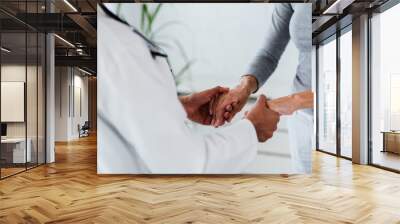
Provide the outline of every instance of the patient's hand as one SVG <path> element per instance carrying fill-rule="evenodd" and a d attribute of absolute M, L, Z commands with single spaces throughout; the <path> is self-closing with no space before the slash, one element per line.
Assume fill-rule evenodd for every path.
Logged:
<path fill-rule="evenodd" d="M 217 87 L 188 95 L 179 97 L 180 100 L 186 112 L 189 119 L 195 122 L 205 125 L 210 125 L 213 117 L 212 105 L 218 98 L 222 94 L 227 93 L 230 89 L 218 86 Z"/>
<path fill-rule="evenodd" d="M 292 102 L 295 101 L 289 96 L 284 96 L 286 97 L 282 97 L 268 101 L 267 103 L 270 109 L 271 109 L 277 112 L 281 115 L 290 115 L 294 113 L 297 107 L 296 106 L 296 102 Z"/>
<path fill-rule="evenodd" d="M 291 115 L 297 110 L 309 108 L 313 108 L 313 102 L 314 98 L 313 93 L 312 91 L 304 91 L 287 96 L 281 97 L 267 102 L 269 108 L 277 112 L 281 115 Z"/>

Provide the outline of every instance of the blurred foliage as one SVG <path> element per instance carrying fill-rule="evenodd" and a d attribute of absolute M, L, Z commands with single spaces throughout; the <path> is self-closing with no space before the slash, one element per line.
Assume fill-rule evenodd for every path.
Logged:
<path fill-rule="evenodd" d="M 161 47 L 177 50 L 182 58 L 184 62 L 183 66 L 176 71 L 174 71 L 175 81 L 177 86 L 181 83 L 184 77 L 191 75 L 190 70 L 195 61 L 194 59 L 190 59 L 187 54 L 185 49 L 182 44 L 178 39 L 171 37 L 172 41 L 163 40 L 160 34 L 162 31 L 167 29 L 172 26 L 177 25 L 183 25 L 178 21 L 168 21 L 164 23 L 159 23 L 156 29 L 154 29 L 154 25 L 157 17 L 161 11 L 163 4 L 159 3 L 154 9 L 150 9 L 149 4 L 143 3 L 141 7 L 140 22 L 140 26 L 139 28 L 143 35 Z M 123 4 L 122 3 L 118 3 L 116 11 L 117 15 L 123 18 L 121 13 Z"/>

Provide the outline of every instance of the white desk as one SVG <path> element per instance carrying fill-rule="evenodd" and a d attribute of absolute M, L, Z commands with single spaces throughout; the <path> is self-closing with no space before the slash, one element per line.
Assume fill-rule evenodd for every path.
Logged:
<path fill-rule="evenodd" d="M 12 150 L 13 151 L 12 155 L 13 157 L 12 162 L 15 163 L 20 163 L 31 162 L 31 145 L 32 143 L 30 138 L 27 138 L 27 146 L 26 155 L 25 152 L 25 138 L 7 138 L 5 139 L 1 139 L 1 141 L 2 147 L 6 146 L 7 147 L 13 147 Z"/>

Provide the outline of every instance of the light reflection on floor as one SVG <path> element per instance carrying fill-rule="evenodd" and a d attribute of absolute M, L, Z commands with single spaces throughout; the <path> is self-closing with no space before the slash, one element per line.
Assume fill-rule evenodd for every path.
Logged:
<path fill-rule="evenodd" d="M 375 164 L 393 169 L 400 170 L 400 155 L 398 154 L 393 153 L 389 152 L 382 152 L 378 150 L 375 150 L 373 154 L 373 164 Z"/>

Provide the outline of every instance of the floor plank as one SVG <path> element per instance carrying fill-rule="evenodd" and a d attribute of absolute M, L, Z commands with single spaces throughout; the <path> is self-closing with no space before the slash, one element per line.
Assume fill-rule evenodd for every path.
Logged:
<path fill-rule="evenodd" d="M 81 140 L 67 143 L 58 143 L 56 147 L 56 163 L 39 167 L 21 174 L 0 181 L 0 223 L 212 223 L 400 223 L 400 175 L 368 166 L 354 165 L 349 161 L 318 152 L 314 153 L 313 175 L 291 175 L 287 177 L 276 175 L 226 175 L 202 176 L 190 175 L 180 176 L 108 175 L 100 176 L 96 174 L 96 137 L 89 137 Z"/>

